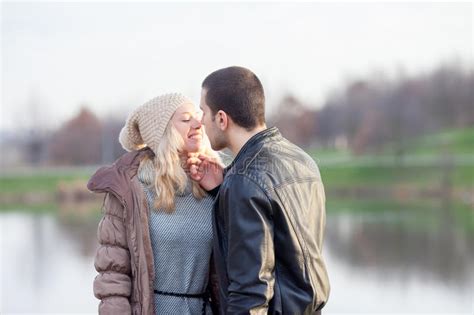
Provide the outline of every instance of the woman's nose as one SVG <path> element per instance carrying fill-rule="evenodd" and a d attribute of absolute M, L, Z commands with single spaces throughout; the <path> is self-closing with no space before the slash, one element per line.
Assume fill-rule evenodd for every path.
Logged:
<path fill-rule="evenodd" d="M 195 118 L 192 119 L 191 123 L 191 127 L 195 129 L 199 129 L 202 125 L 202 123 L 200 119 L 195 117 Z"/>

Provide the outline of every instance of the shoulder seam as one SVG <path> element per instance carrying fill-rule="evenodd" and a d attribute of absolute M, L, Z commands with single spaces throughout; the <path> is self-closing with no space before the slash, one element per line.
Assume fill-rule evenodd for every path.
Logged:
<path fill-rule="evenodd" d="M 296 183 L 300 183 L 314 181 L 321 182 L 320 178 L 319 178 L 316 176 L 310 176 L 306 177 L 296 178 L 295 179 L 284 181 L 283 182 L 279 184 L 274 186 L 274 189 L 276 189 L 287 186 L 288 185 Z"/>
<path fill-rule="evenodd" d="M 271 199 L 269 195 L 269 190 L 264 188 L 252 178 L 250 177 L 246 174 L 242 174 L 236 173 L 237 174 L 232 174 L 229 176 L 229 180 L 230 178 L 238 176 L 244 178 L 250 181 L 256 185 L 265 195 L 270 202 Z"/>

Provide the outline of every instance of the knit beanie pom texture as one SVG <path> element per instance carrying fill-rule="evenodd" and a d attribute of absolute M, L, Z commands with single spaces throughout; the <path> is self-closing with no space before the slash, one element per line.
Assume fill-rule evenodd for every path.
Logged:
<path fill-rule="evenodd" d="M 179 93 L 171 93 L 156 97 L 152 99 L 135 109 L 128 117 L 125 124 L 120 133 L 119 137 L 119 141 L 124 149 L 128 151 L 136 151 L 147 145 L 154 153 L 156 153 L 165 130 L 176 109 L 182 105 L 187 104 L 193 104 L 191 100 L 185 96 Z"/>

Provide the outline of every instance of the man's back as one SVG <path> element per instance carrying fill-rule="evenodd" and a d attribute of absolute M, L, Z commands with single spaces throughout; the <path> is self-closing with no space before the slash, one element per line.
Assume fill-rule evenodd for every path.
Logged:
<path fill-rule="evenodd" d="M 284 313 L 299 314 L 312 314 L 326 303 L 329 292 L 329 282 L 321 254 L 325 222 L 325 203 L 324 190 L 318 169 L 314 161 L 303 151 L 283 138 L 276 128 L 270 128 L 256 135 L 247 142 L 228 169 L 219 193 L 218 206 L 216 210 L 216 227 L 219 240 L 216 250 L 225 258 L 219 263 L 227 265 L 227 284 L 227 311 L 230 313 L 248 309 L 267 311 L 272 314 Z"/>

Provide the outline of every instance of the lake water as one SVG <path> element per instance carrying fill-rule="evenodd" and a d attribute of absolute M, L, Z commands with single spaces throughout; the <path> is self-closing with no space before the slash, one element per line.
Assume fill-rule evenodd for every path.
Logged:
<path fill-rule="evenodd" d="M 474 232 L 471 224 L 464 224 L 443 211 L 411 210 L 407 209 L 369 213 L 347 211 L 328 215 L 324 253 L 332 286 L 330 299 L 324 314 L 349 313 L 462 313 L 473 314 L 474 272 Z M 1 287 L 0 313 L 97 313 L 98 300 L 93 297 L 92 284 L 96 272 L 93 266 L 93 258 L 97 247 L 96 238 L 97 221 L 79 223 L 49 214 L 37 214 L 10 212 L 0 214 L 0 265 Z M 463 219 L 473 220 L 472 212 Z"/>

